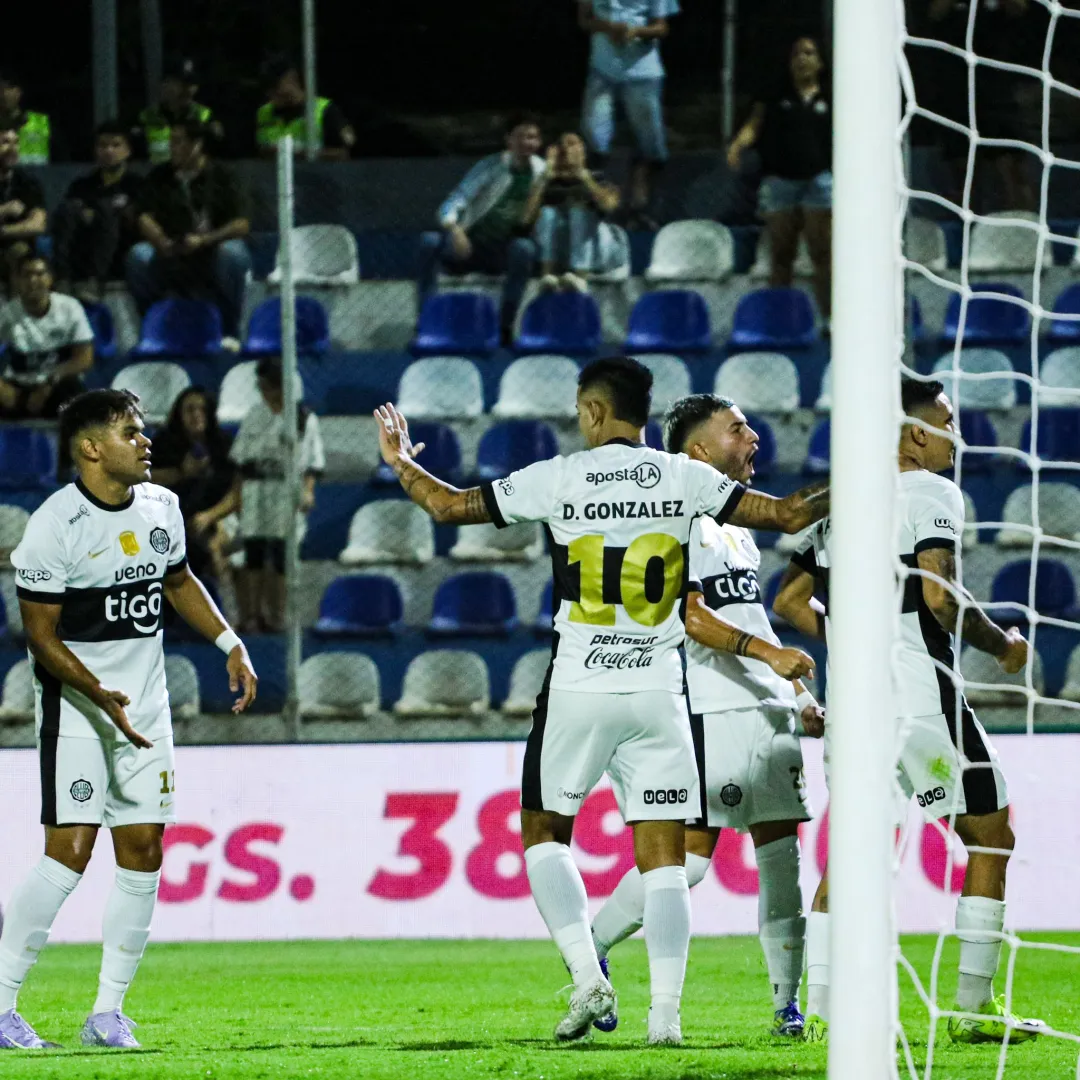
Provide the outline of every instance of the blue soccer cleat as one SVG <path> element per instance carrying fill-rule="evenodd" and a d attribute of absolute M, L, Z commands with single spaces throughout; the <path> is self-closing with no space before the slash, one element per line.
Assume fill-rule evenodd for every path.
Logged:
<path fill-rule="evenodd" d="M 611 1010 L 604 1015 L 593 1021 L 593 1026 L 598 1030 L 605 1033 L 609 1033 L 615 1030 L 618 1024 L 617 1000 Z M 602 973 L 610 982 L 609 965 L 608 957 L 601 957 L 599 961 Z"/>
<path fill-rule="evenodd" d="M 774 1036 L 802 1038 L 805 1025 L 805 1017 L 800 1013 L 797 1003 L 793 1000 L 783 1008 L 775 1011 L 773 1023 L 771 1031 Z"/>

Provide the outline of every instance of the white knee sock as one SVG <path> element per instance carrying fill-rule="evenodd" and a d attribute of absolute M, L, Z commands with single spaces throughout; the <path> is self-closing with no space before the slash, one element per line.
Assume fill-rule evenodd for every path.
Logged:
<path fill-rule="evenodd" d="M 0 936 L 0 1014 L 15 1008 L 18 991 L 46 942 L 53 922 L 66 898 L 75 889 L 82 875 L 47 856 L 43 857 L 16 889 L 6 907 L 3 932 Z"/>
<path fill-rule="evenodd" d="M 554 842 L 547 842 L 530 847 L 525 852 L 526 867 L 533 897 L 554 941 L 570 971 L 575 987 L 588 985 L 603 978 L 589 927 L 587 899 L 584 884 L 567 845 Z"/>
<path fill-rule="evenodd" d="M 650 969 L 652 1007 L 673 1018 L 677 1013 L 685 976 L 690 936 L 690 903 L 687 876 L 684 866 L 666 866 L 644 873 L 641 878 L 644 891 L 644 929 Z"/>
<path fill-rule="evenodd" d="M 830 932 L 829 917 L 827 913 L 812 911 L 807 918 L 806 932 L 807 980 L 807 1015 L 817 1015 L 827 1021 L 829 1017 L 829 966 Z"/>
<path fill-rule="evenodd" d="M 147 943 L 160 879 L 160 871 L 151 873 L 134 871 L 117 867 L 114 883 L 106 904 L 103 921 L 103 951 L 98 994 L 91 1013 L 110 1012 L 121 1008 L 125 994 L 133 980 Z"/>
<path fill-rule="evenodd" d="M 960 897 L 957 906 L 955 926 L 960 944 L 959 975 L 957 1002 L 963 1010 L 977 1011 L 993 998 L 993 979 L 998 969 L 1002 944 L 1000 934 L 1003 928 L 1005 911 L 1005 902 L 979 896 Z"/>
<path fill-rule="evenodd" d="M 802 897 L 799 883 L 800 851 L 798 837 L 790 836 L 756 848 L 756 858 L 759 874 L 759 934 L 773 991 L 774 1009 L 783 1009 L 791 1000 L 797 1004 L 805 949 L 806 921 L 802 914 Z"/>

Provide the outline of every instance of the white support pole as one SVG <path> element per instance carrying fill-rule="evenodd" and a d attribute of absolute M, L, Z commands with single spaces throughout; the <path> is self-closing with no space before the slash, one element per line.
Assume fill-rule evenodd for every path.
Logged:
<path fill-rule="evenodd" d="M 300 733 L 297 683 L 301 656 L 302 634 L 297 603 L 299 583 L 299 544 L 295 524 L 299 508 L 297 425 L 298 406 L 295 301 L 291 238 L 294 210 L 294 149 L 292 136 L 284 136 L 277 158 L 279 258 L 281 273 L 281 325 L 284 429 L 286 452 L 285 472 L 287 497 L 291 503 L 290 526 L 286 530 L 285 547 L 286 610 L 285 615 L 285 695 L 284 717 L 290 737 L 298 742 Z"/>
<path fill-rule="evenodd" d="M 735 101 L 736 38 L 737 20 L 737 8 L 738 0 L 725 0 L 724 7 L 723 40 L 723 65 L 721 75 L 722 97 L 722 139 L 725 147 L 730 144 L 734 135 Z"/>
<path fill-rule="evenodd" d="M 303 75 L 306 93 L 305 110 L 305 126 L 306 130 L 305 151 L 307 160 L 313 161 L 318 158 L 320 150 L 318 132 L 316 128 L 316 29 L 315 0 L 302 0 Z"/>
<path fill-rule="evenodd" d="M 898 213 L 896 132 L 900 114 L 897 11 L 892 0 L 835 0 L 834 122 L 832 504 L 830 551 L 830 675 L 827 704 L 831 728 L 830 890 L 831 954 L 829 1080 L 885 1080 L 896 1075 L 895 1016 L 895 965 L 892 908 L 891 808 L 894 713 L 891 700 L 891 652 L 896 616 L 893 508 L 896 490 L 898 419 Z"/>

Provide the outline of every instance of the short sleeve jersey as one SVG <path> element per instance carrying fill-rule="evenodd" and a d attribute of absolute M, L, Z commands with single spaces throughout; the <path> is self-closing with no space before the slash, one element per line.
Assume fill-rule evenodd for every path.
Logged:
<path fill-rule="evenodd" d="M 134 729 L 152 739 L 171 733 L 162 641 L 163 581 L 167 575 L 182 570 L 187 563 L 184 526 L 176 495 L 153 483 L 136 484 L 128 502 L 115 506 L 99 501 L 78 480 L 55 493 L 31 516 L 22 540 L 11 556 L 19 599 L 61 606 L 57 635 L 106 689 L 123 691 L 131 700 L 125 711 Z M 109 718 L 82 694 L 61 683 L 31 656 L 38 730 L 42 736 L 121 738 Z"/>
<path fill-rule="evenodd" d="M 539 521 L 545 524 L 553 564 L 555 633 L 550 688 L 585 692 L 620 693 L 647 690 L 682 691 L 682 666 L 678 651 L 684 640 L 683 616 L 689 573 L 688 545 L 693 519 L 706 514 L 724 522 L 735 510 L 746 488 L 702 463 L 620 439 L 590 450 L 537 463 L 481 488 L 492 520 L 499 528 L 516 522 Z"/>
<path fill-rule="evenodd" d="M 665 72 L 661 57 L 659 39 L 636 40 L 619 46 L 604 33 L 592 33 L 590 49 L 590 70 L 613 82 L 659 79 L 663 78 Z M 579 0 L 591 4 L 595 16 L 606 21 L 642 28 L 653 21 L 679 14 L 678 0 Z"/>
<path fill-rule="evenodd" d="M 93 342 L 93 334 L 83 306 L 73 297 L 53 292 L 50 297 L 49 308 L 43 316 L 36 317 L 27 312 L 19 298 L 11 300 L 0 311 L 0 344 L 7 345 L 4 369 L 6 378 L 21 385 L 35 385 L 46 381 L 57 365 L 69 359 L 74 346 Z"/>
<path fill-rule="evenodd" d="M 760 554 L 748 530 L 730 525 L 719 525 L 709 517 L 694 521 L 690 538 L 690 591 L 702 593 L 707 606 L 727 622 L 775 645 L 781 644 L 771 626 L 762 599 L 759 580 Z M 695 713 L 710 713 L 761 707 L 794 708 L 795 694 L 791 682 L 780 678 L 765 662 L 716 650 L 700 644 L 688 636 L 685 645 L 687 664 L 686 674 L 691 710 Z"/>

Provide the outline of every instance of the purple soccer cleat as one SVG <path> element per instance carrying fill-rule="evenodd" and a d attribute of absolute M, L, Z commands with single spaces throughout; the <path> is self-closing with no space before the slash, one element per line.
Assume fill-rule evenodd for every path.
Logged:
<path fill-rule="evenodd" d="M 96 1046 L 129 1049 L 140 1048 L 141 1044 L 134 1037 L 131 1030 L 137 1024 L 118 1010 L 91 1015 L 87 1020 L 81 1034 L 81 1040 L 84 1046 Z"/>
<path fill-rule="evenodd" d="M 59 1044 L 51 1043 L 41 1039 L 25 1019 L 13 1009 L 0 1014 L 0 1049 L 39 1049 L 56 1048 Z"/>

